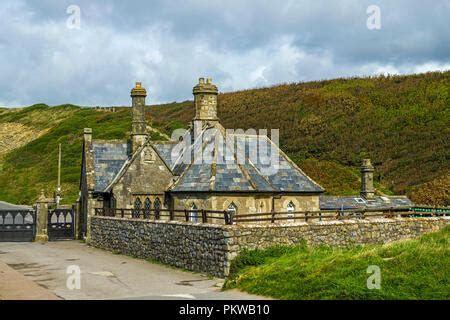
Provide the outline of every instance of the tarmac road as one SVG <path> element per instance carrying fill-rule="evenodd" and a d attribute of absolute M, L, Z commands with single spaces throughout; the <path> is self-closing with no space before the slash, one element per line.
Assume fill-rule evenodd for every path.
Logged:
<path fill-rule="evenodd" d="M 236 290 L 224 291 L 220 289 L 223 280 L 196 273 L 188 272 L 154 263 L 115 254 L 88 246 L 78 241 L 59 241 L 61 242 L 35 243 L 0 243 L 0 261 L 4 263 L 51 293 L 62 299 L 76 300 L 119 299 L 184 299 L 188 300 L 197 299 L 217 300 L 226 299 L 234 300 L 265 299 L 261 297 L 247 294 Z M 70 266 L 78 266 L 81 272 L 80 283 L 80 289 L 69 289 L 66 284 L 69 276 L 66 269 Z M 0 297 L 2 289 L 0 283 Z"/>

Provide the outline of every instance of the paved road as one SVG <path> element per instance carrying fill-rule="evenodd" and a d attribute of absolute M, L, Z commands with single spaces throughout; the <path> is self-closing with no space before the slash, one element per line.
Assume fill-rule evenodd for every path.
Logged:
<path fill-rule="evenodd" d="M 78 241 L 62 241 L 43 244 L 37 243 L 0 243 L 0 260 L 46 289 L 63 299 L 236 299 L 240 300 L 253 299 L 261 299 L 261 297 L 249 295 L 236 290 L 226 291 L 221 291 L 220 286 L 223 280 L 181 270 L 121 255 L 114 254 L 98 249 L 90 247 Z M 78 265 L 81 271 L 81 288 L 73 290 L 67 289 L 67 266 Z"/>
<path fill-rule="evenodd" d="M 34 282 L 28 279 L 23 275 L 11 268 L 1 261 L 0 262 L 0 300 L 57 300 L 58 298 L 53 294 L 49 291 L 41 287 Z"/>

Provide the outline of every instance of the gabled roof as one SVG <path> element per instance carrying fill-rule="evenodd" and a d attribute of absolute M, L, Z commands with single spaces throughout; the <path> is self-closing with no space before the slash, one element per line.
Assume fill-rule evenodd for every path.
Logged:
<path fill-rule="evenodd" d="M 358 209 L 383 208 L 399 207 L 403 207 L 412 206 L 413 202 L 405 196 L 376 196 L 372 199 L 368 200 L 363 198 L 359 196 L 320 196 L 320 209 L 325 210 Z"/>
<path fill-rule="evenodd" d="M 151 145 L 174 176 L 178 178 L 170 187 L 170 191 L 177 192 L 207 192 L 211 191 L 224 192 L 316 193 L 324 192 L 323 188 L 310 178 L 287 157 L 268 137 L 244 134 L 237 134 L 234 141 L 238 140 L 244 142 L 233 144 L 225 140 L 225 129 L 219 123 L 214 127 L 205 129 L 197 140 L 183 149 L 177 142 L 154 142 L 149 141 L 140 148 Z M 92 144 L 93 149 L 95 192 L 107 192 L 111 187 L 128 169 L 134 158 L 130 157 L 130 146 L 127 141 L 117 140 L 106 141 L 100 140 L 94 140 Z M 250 146 L 256 146 L 262 143 L 268 146 L 257 154 L 250 150 Z"/>
<path fill-rule="evenodd" d="M 117 140 L 104 141 L 100 140 L 93 140 L 92 146 L 93 150 L 94 168 L 94 173 L 95 187 L 94 191 L 101 192 L 109 185 L 119 172 L 129 157 L 130 151 L 130 147 L 127 141 Z"/>
<path fill-rule="evenodd" d="M 242 134 L 236 134 L 235 138 L 243 142 L 234 144 L 225 140 L 225 131 L 219 124 L 214 127 L 205 129 L 199 136 L 193 144 L 184 149 L 172 168 L 174 173 L 180 173 L 180 178 L 169 188 L 174 192 L 193 192 L 197 191 L 206 192 L 210 191 L 225 192 L 284 192 L 307 193 L 320 193 L 325 190 L 310 178 L 289 159 L 268 137 Z M 268 147 L 264 152 L 250 152 L 250 147 L 259 145 L 258 143 L 266 143 Z M 185 163 L 185 158 L 192 159 L 191 163 Z"/>

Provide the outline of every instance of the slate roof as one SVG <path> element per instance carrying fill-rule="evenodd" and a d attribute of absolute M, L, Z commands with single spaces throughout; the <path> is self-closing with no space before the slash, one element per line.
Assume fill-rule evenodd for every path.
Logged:
<path fill-rule="evenodd" d="M 31 210 L 32 208 L 31 206 L 21 205 L 17 205 L 2 201 L 0 201 L 0 210 Z"/>
<path fill-rule="evenodd" d="M 202 134 L 202 139 L 197 139 L 193 144 L 181 150 L 176 142 L 170 142 L 150 143 L 167 166 L 178 179 L 169 189 L 174 192 L 207 192 L 211 191 L 224 192 L 283 192 L 320 193 L 325 190 L 304 173 L 267 137 L 253 135 L 237 135 L 243 144 L 230 145 L 224 138 L 225 131 L 219 124 L 218 127 L 205 129 Z M 107 141 L 93 140 L 93 148 L 95 191 L 104 192 L 120 172 L 126 169 L 126 163 L 130 156 L 130 145 L 125 141 Z M 250 146 L 257 146 L 260 143 L 266 143 L 268 148 L 257 154 L 250 152 Z"/>
<path fill-rule="evenodd" d="M 92 146 L 93 144 L 94 171 L 95 191 L 101 192 L 111 183 L 127 160 L 130 153 L 130 145 L 125 141 L 103 141 L 99 142 L 94 140 Z"/>
<path fill-rule="evenodd" d="M 153 146 L 162 159 L 166 164 L 169 168 L 172 168 L 174 164 L 172 158 L 172 151 L 173 149 L 176 145 L 176 143 L 154 143 Z"/>
<path fill-rule="evenodd" d="M 235 135 L 243 142 L 230 145 L 224 138 L 224 131 L 217 127 L 207 129 L 202 132 L 203 139 L 198 139 L 183 151 L 178 161 L 174 163 L 172 168 L 174 173 L 179 173 L 180 177 L 171 187 L 171 191 L 178 192 L 207 191 L 230 192 L 295 192 L 320 193 L 324 190 L 304 173 L 267 137 L 263 136 L 259 142 L 267 143 L 268 147 L 264 152 L 253 153 L 249 151 L 251 146 L 258 146 L 258 135 Z M 187 164 L 180 159 L 187 153 L 193 161 Z M 196 159 L 202 159 L 198 163 Z"/>
<path fill-rule="evenodd" d="M 357 196 L 320 196 L 320 209 L 323 210 L 359 209 L 380 208 L 401 207 L 408 206 L 412 206 L 413 202 L 406 197 L 402 196 L 377 196 L 370 200 L 367 200 L 361 197 Z"/>

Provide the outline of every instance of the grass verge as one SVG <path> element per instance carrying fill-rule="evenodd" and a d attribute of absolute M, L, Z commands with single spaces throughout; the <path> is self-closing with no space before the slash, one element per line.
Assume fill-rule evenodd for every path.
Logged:
<path fill-rule="evenodd" d="M 416 239 L 380 245 L 353 246 L 345 248 L 317 247 L 309 247 L 304 244 L 293 246 L 277 246 L 262 250 L 243 251 L 232 263 L 230 276 L 224 286 L 225 289 L 236 288 L 251 293 L 281 299 L 368 299 L 450 299 L 450 225 L 438 232 L 428 234 Z M 379 266 L 381 273 L 381 289 L 367 289 L 367 280 L 371 275 L 366 271 L 370 265 Z"/>

